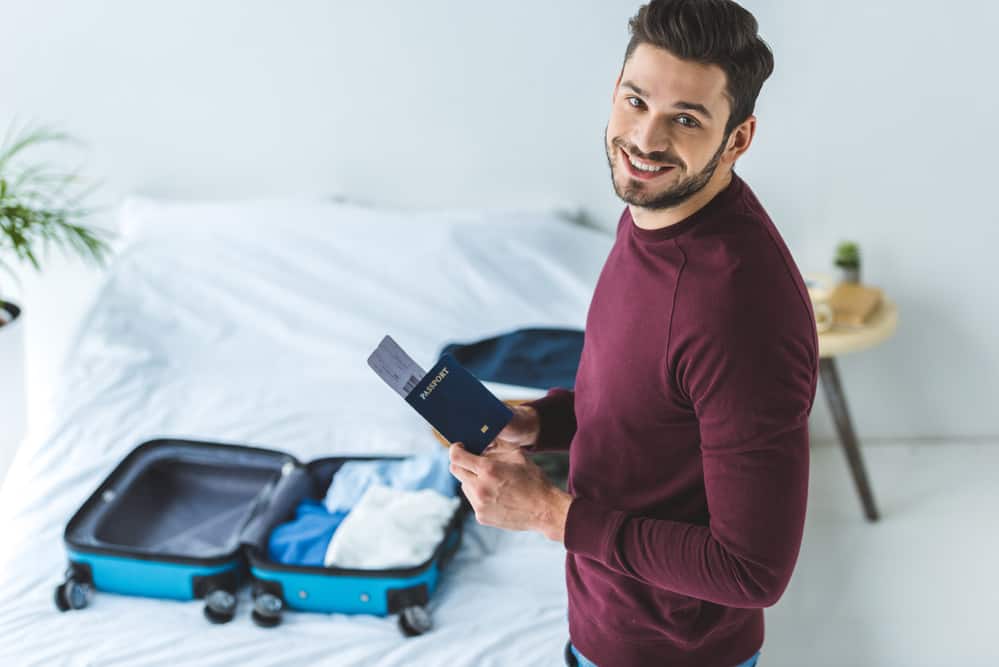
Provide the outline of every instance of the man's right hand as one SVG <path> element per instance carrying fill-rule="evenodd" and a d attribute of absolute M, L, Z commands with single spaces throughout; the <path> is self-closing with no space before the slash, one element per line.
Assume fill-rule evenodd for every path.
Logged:
<path fill-rule="evenodd" d="M 530 446 L 536 442 L 540 429 L 540 422 L 537 410 L 530 406 L 520 404 L 507 406 L 513 411 L 513 418 L 509 423 L 485 449 L 482 455 L 497 454 L 518 450 L 522 447 Z"/>

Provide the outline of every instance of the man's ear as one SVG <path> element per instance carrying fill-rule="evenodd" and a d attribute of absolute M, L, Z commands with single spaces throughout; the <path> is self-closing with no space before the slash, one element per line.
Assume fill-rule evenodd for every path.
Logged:
<path fill-rule="evenodd" d="M 755 133 L 756 119 L 755 115 L 751 115 L 736 128 L 733 131 L 729 140 L 731 155 L 731 160 L 733 165 L 737 159 L 748 150 L 751 144 Z"/>

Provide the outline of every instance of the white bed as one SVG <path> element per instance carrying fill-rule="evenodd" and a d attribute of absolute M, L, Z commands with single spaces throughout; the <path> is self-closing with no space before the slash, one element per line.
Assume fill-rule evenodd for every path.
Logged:
<path fill-rule="evenodd" d="M 403 639 L 394 618 L 288 613 L 282 626 L 269 631 L 252 625 L 245 591 L 235 621 L 214 627 L 203 620 L 201 601 L 183 603 L 97 593 L 88 609 L 59 614 L 51 595 L 66 565 L 61 533 L 69 517 L 112 468 L 135 444 L 162 435 L 251 444 L 289 451 L 304 461 L 330 454 L 415 452 L 437 445 L 423 421 L 372 373 L 364 361 L 383 334 L 390 333 L 419 361 L 429 366 L 444 342 L 480 338 L 522 326 L 582 326 L 592 289 L 612 238 L 544 213 L 450 211 L 414 213 L 306 201 L 200 204 L 166 204 L 134 199 L 123 207 L 121 247 L 97 302 L 85 320 L 62 370 L 55 427 L 45 437 L 27 441 L 14 460 L 0 498 L 0 665 L 469 665 L 558 665 L 567 630 L 562 548 L 538 535 L 486 529 L 470 519 L 463 545 L 431 603 L 436 629 L 421 638 Z M 540 395 L 499 387 L 504 397 Z"/>

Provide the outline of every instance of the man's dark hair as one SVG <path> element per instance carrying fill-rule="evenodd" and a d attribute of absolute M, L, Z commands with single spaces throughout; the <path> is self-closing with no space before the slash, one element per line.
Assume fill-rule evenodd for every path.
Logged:
<path fill-rule="evenodd" d="M 759 37 L 757 20 L 750 12 L 731 0 L 653 0 L 641 8 L 629 22 L 631 37 L 625 53 L 625 63 L 640 44 L 647 44 L 664 49 L 679 58 L 718 66 L 727 74 L 726 94 L 730 103 L 731 113 L 725 129 L 725 137 L 735 127 L 752 115 L 757 97 L 766 79 L 771 75 L 774 65 L 772 52 L 766 43 Z"/>

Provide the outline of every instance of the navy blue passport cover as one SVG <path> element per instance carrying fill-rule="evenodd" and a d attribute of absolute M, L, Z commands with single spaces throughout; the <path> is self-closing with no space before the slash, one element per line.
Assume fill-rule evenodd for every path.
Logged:
<path fill-rule="evenodd" d="M 480 454 L 513 417 L 512 411 L 497 398 L 450 354 L 445 354 L 404 399 L 449 442 L 461 442 L 469 452 Z"/>

